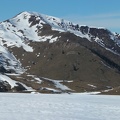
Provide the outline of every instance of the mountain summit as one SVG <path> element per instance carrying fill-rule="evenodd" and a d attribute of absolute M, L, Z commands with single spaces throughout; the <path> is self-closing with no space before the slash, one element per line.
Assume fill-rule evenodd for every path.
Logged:
<path fill-rule="evenodd" d="M 107 89 L 114 90 L 119 89 L 120 80 L 119 82 L 120 74 L 120 35 L 116 33 L 113 33 L 107 29 L 103 28 L 95 28 L 83 25 L 75 24 L 69 21 L 51 16 L 30 12 L 22 12 L 14 17 L 0 23 L 0 70 L 1 74 L 0 86 L 1 86 L 0 91 L 27 91 L 50 92 L 55 92 L 59 93 L 64 92 L 73 92 L 96 91 L 103 91 Z"/>

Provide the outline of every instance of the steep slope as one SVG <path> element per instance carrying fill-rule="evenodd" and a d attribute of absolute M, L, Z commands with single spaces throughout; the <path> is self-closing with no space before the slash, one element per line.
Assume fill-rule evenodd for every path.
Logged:
<path fill-rule="evenodd" d="M 62 19 L 37 13 L 26 12 L 22 12 L 13 18 L 9 19 L 0 23 L 0 30 L 1 52 L 1 72 L 4 73 L 16 73 L 14 72 L 21 74 L 18 76 L 9 76 L 14 80 L 18 81 L 41 92 L 57 92 L 74 91 L 78 92 L 85 91 L 90 91 L 103 90 L 118 87 L 120 83 L 119 79 L 120 77 L 120 35 L 116 33 L 113 33 L 108 30 L 104 28 L 95 28 L 86 26 L 82 26 Z"/>
<path fill-rule="evenodd" d="M 21 67 L 21 66 L 20 62 L 16 59 L 14 55 L 7 50 L 6 48 L 1 45 L 0 46 L 0 72 L 1 72 L 5 73 L 3 72 L 9 73 L 13 72 L 18 73 L 24 72 L 24 71 Z"/>

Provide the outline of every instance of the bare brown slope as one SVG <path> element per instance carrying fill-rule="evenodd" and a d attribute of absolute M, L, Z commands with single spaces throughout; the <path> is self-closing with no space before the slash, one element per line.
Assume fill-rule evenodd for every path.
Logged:
<path fill-rule="evenodd" d="M 15 53 L 22 63 L 22 64 L 27 70 L 28 68 L 27 73 L 41 77 L 52 78 L 50 79 L 67 80 L 71 80 L 75 81 L 71 83 L 65 82 L 63 83 L 68 86 L 72 89 L 78 91 L 83 91 L 87 90 L 87 91 L 108 89 L 107 88 L 107 86 L 111 86 L 114 87 L 119 85 L 120 83 L 119 79 L 120 77 L 119 71 L 115 68 L 113 69 L 112 67 L 108 66 L 106 62 L 101 58 L 89 50 L 82 46 L 78 44 L 66 42 L 59 42 L 51 44 L 47 43 L 49 42 L 46 42 L 42 43 L 31 43 L 31 45 L 35 48 L 34 53 L 28 53 L 22 50 L 21 51 L 16 49 L 14 53 Z M 96 88 L 92 88 L 87 84 L 91 84 L 97 86 Z M 37 57 L 37 56 L 40 52 L 40 56 Z"/>
<path fill-rule="evenodd" d="M 32 46 L 35 52 L 31 53 L 25 51 L 21 48 L 12 48 L 11 50 L 14 54 L 20 60 L 22 64 L 27 70 L 27 74 L 34 75 L 38 77 L 44 77 L 59 80 L 64 80 L 63 84 L 67 85 L 69 87 L 77 92 L 88 91 L 92 91 L 110 89 L 108 88 L 116 87 L 120 85 L 120 56 L 116 55 L 95 43 L 96 42 L 90 42 L 86 39 L 75 36 L 75 35 L 68 32 L 64 33 L 61 33 L 56 31 L 52 31 L 50 26 L 46 25 L 45 24 L 42 31 L 38 34 L 42 36 L 45 35 L 53 35 L 53 37 L 60 36 L 61 36 L 59 40 L 53 43 L 49 43 L 49 40 L 45 42 L 30 42 L 30 46 Z M 53 86 L 45 82 L 44 85 L 37 85 L 36 83 L 30 82 L 28 77 L 24 74 L 24 79 L 17 79 L 19 80 L 30 86 L 34 87 L 35 89 L 39 89 L 40 87 L 45 85 L 46 87 Z M 73 80 L 73 82 L 68 82 L 69 80 Z M 108 39 L 107 36 L 106 39 Z M 24 81 L 27 80 L 29 81 Z"/>

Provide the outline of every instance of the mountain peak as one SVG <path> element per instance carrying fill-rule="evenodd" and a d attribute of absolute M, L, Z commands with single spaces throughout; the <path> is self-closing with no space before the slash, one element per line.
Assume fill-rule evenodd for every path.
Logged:
<path fill-rule="evenodd" d="M 14 44 L 13 35 L 15 40 L 16 39 L 18 41 L 30 40 L 34 41 L 47 41 L 45 39 L 43 40 L 43 36 L 39 35 L 38 35 L 45 25 L 47 25 L 51 27 L 51 30 L 55 31 L 64 32 L 69 32 L 77 36 L 88 40 L 92 42 L 93 41 L 94 41 L 101 45 L 102 47 L 105 46 L 103 40 L 106 37 L 112 40 L 119 46 L 120 46 L 120 43 L 119 36 L 114 34 L 107 29 L 105 28 L 98 28 L 86 26 L 82 26 L 78 24 L 75 24 L 69 21 L 59 18 L 42 14 L 31 12 L 23 11 L 25 12 L 22 12 L 13 18 L 10 19 L 5 22 L 3 22 L 0 24 L 1 32 L 1 37 L 6 38 L 7 42 L 9 41 L 13 41 L 12 45 L 17 43 L 15 42 Z M 27 47 L 22 42 L 17 46 L 21 46 L 21 44 L 23 48 L 28 51 L 32 51 L 32 48 L 28 47 L 28 49 L 26 49 Z M 3 30 L 4 28 L 4 32 Z M 12 35 L 12 39 L 11 37 Z M 33 34 L 30 34 L 31 33 Z"/>

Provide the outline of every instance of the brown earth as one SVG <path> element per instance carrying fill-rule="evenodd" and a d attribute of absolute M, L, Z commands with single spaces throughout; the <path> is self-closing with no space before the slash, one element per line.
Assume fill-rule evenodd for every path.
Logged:
<path fill-rule="evenodd" d="M 12 77 L 15 79 L 24 83 L 29 86 L 31 86 L 35 89 L 39 91 L 40 87 L 47 87 L 54 88 L 54 84 L 44 80 L 45 81 L 41 84 L 35 83 L 35 81 L 31 81 L 32 79 L 25 75 L 29 74 L 31 75 L 35 75 L 38 77 L 44 77 L 56 80 L 64 80 L 63 84 L 67 86 L 76 92 L 93 91 L 100 91 L 104 90 L 109 89 L 108 86 L 112 88 L 116 88 L 116 87 L 120 86 L 120 56 L 116 55 L 111 52 L 100 46 L 95 42 L 90 42 L 86 39 L 78 37 L 68 32 L 64 33 L 60 33 L 56 31 L 51 31 L 51 30 L 50 26 L 46 25 L 43 28 L 42 32 L 39 31 L 38 35 L 53 35 L 54 37 L 58 36 L 62 36 L 57 41 L 53 43 L 49 43 L 49 40 L 45 42 L 30 42 L 29 46 L 33 46 L 34 52 L 30 53 L 31 52 L 27 52 L 21 48 L 9 48 L 11 52 L 13 52 L 16 57 L 16 58 L 20 60 L 23 66 L 27 71 L 22 76 L 22 78 L 17 79 L 19 78 Z M 107 33 L 101 31 L 99 34 L 101 33 L 107 40 L 104 42 L 108 43 L 107 46 L 112 47 L 108 45 L 114 42 L 108 42 L 109 37 L 108 39 Z M 96 34 L 94 30 L 92 31 L 91 29 L 91 33 Z M 73 82 L 68 82 L 69 80 L 73 80 Z M 120 48 L 117 48 L 119 53 L 120 49 Z M 90 86 L 92 85 L 96 86 L 94 87 Z M 116 92 L 110 92 L 114 94 Z"/>

